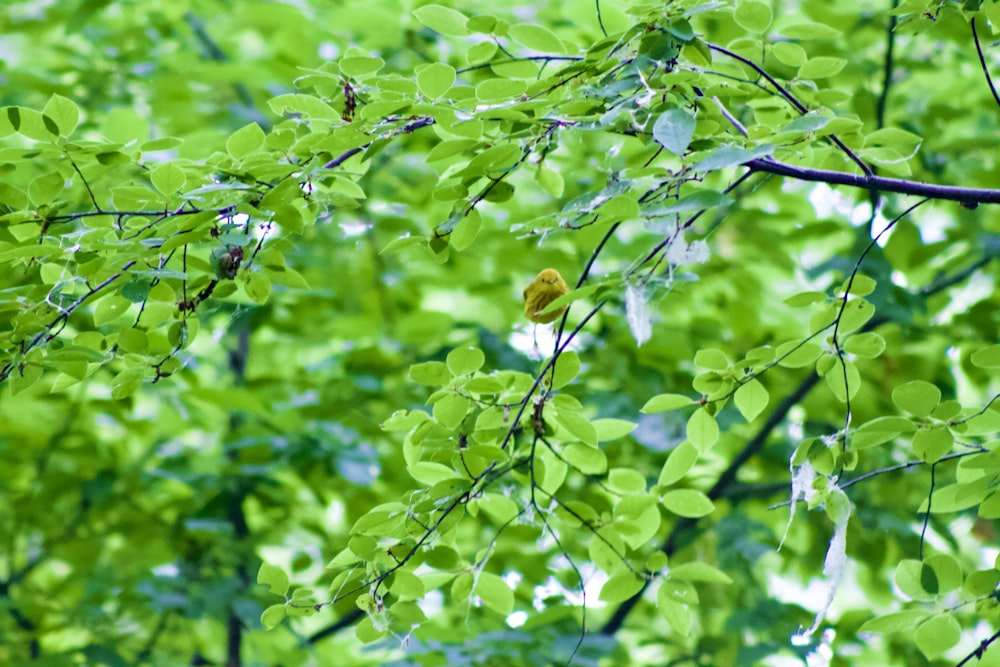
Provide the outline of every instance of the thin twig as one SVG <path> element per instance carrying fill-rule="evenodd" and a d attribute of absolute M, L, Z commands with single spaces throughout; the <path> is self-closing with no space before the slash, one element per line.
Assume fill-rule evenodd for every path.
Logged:
<path fill-rule="evenodd" d="M 542 61 L 546 64 L 551 61 L 582 61 L 586 59 L 582 56 L 565 56 L 541 55 L 539 56 L 534 56 L 514 57 L 507 60 L 496 62 L 488 62 L 457 69 L 455 74 L 460 74 L 472 71 L 515 62 L 532 61 Z"/>
<path fill-rule="evenodd" d="M 419 129 L 435 124 L 436 120 L 430 116 L 416 117 L 401 127 L 381 134 L 376 138 L 379 139 L 393 137 L 403 134 L 411 133 Z M 363 151 L 373 144 L 375 140 L 361 146 L 352 148 L 346 151 L 334 159 L 323 165 L 323 169 L 332 169 L 338 167 L 351 157 Z"/>
<path fill-rule="evenodd" d="M 672 235 L 659 243 L 650 250 L 645 257 L 634 266 L 627 274 L 626 278 L 630 277 L 636 273 L 638 269 L 659 255 L 672 241 L 674 235 Z M 752 175 L 755 171 L 751 170 L 746 172 L 739 177 L 722 192 L 728 194 L 740 185 Z M 707 209 L 702 209 L 695 213 L 679 226 L 677 231 L 681 231 L 690 228 L 697 219 L 706 212 Z"/>
<path fill-rule="evenodd" d="M 876 235 L 870 240 L 856 261 L 845 287 L 840 308 L 834 321 L 834 327 L 832 335 L 832 344 L 841 368 L 845 394 L 844 450 L 846 451 L 848 443 L 846 439 L 852 416 L 850 388 L 846 362 L 844 358 L 844 351 L 841 345 L 839 335 L 841 322 L 849 300 L 851 289 L 860 269 L 862 263 L 867 255 L 877 244 L 881 237 L 894 227 L 898 222 L 917 208 L 931 200 L 923 199 L 908 208 L 891 221 Z"/>
<path fill-rule="evenodd" d="M 890 13 L 887 31 L 887 38 L 886 51 L 883 68 L 883 82 L 882 89 L 876 103 L 876 128 L 883 128 L 885 124 L 885 113 L 894 70 L 894 56 L 895 28 L 897 24 L 897 16 Z M 898 6 L 898 0 L 892 0 L 892 10 Z"/>
<path fill-rule="evenodd" d="M 736 456 L 727 468 L 723 471 L 707 494 L 710 499 L 720 499 L 735 479 L 737 474 L 744 464 L 761 450 L 771 433 L 785 418 L 790 410 L 804 398 L 818 381 L 820 377 L 813 371 L 777 406 L 755 435 Z M 650 582 L 646 580 L 639 592 L 621 604 L 601 629 L 602 634 L 611 635 L 616 633 L 632 609 L 642 597 Z M 675 553 L 681 536 L 697 524 L 697 519 L 682 518 L 677 521 L 660 549 L 669 557 Z"/>
<path fill-rule="evenodd" d="M 809 109 L 799 102 L 795 96 L 762 68 L 751 60 L 717 45 L 705 42 L 709 49 L 717 51 L 742 62 L 752 68 L 774 86 L 776 90 L 800 112 L 804 115 L 808 113 Z M 831 134 L 828 138 L 849 157 L 862 171 L 865 175 L 870 177 L 874 174 L 869 167 L 849 148 L 835 135 Z"/>
<path fill-rule="evenodd" d="M 927 509 L 924 514 L 924 518 L 920 536 L 918 555 L 918 559 L 922 561 L 924 557 L 924 548 L 926 535 L 932 510 L 932 502 L 935 489 L 936 479 L 936 470 L 937 462 L 931 464 L 930 471 L 930 487 L 928 491 L 927 502 Z"/>
<path fill-rule="evenodd" d="M 724 117 L 733 125 L 742 136 L 748 137 L 748 131 L 737 118 L 734 117 L 716 95 L 710 98 L 716 103 Z"/>
<path fill-rule="evenodd" d="M 976 29 L 975 17 L 973 17 L 970 22 L 973 37 L 981 65 L 982 70 L 995 101 L 1000 107 L 1000 97 L 990 75 L 985 58 Z"/>

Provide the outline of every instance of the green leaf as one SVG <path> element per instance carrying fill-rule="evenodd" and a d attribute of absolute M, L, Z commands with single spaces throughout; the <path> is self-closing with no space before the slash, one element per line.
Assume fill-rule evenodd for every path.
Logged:
<path fill-rule="evenodd" d="M 643 213 L 650 217 L 660 217 L 683 211 L 697 211 L 726 206 L 732 203 L 732 198 L 714 190 L 698 190 L 683 197 L 673 204 L 663 207 L 658 207 Z"/>
<path fill-rule="evenodd" d="M 822 23 L 808 22 L 803 22 L 790 25 L 781 29 L 780 33 L 786 37 L 796 40 L 824 40 L 835 39 L 843 34 L 842 32 Z"/>
<path fill-rule="evenodd" d="M 512 612 L 514 603 L 514 593 L 501 577 L 495 574 L 487 572 L 480 572 L 474 591 L 480 598 L 485 606 L 502 615 L 507 616 Z"/>
<path fill-rule="evenodd" d="M 581 367 L 581 363 L 578 354 L 570 349 L 561 353 L 556 362 L 554 370 L 549 370 L 545 381 L 546 385 L 558 389 L 568 384 L 578 376 Z"/>
<path fill-rule="evenodd" d="M 686 518 L 699 518 L 713 512 L 715 508 L 714 504 L 703 492 L 693 489 L 675 489 L 666 492 L 662 498 L 662 503 L 666 509 L 673 513 Z"/>
<path fill-rule="evenodd" d="M 433 361 L 411 365 L 409 372 L 409 376 L 412 381 L 420 384 L 432 386 L 441 386 L 445 385 L 450 381 L 452 377 L 447 365 L 442 362 Z"/>
<path fill-rule="evenodd" d="M 943 594 L 959 588 L 962 584 L 963 580 L 961 567 L 957 560 L 949 554 L 945 553 L 940 553 L 929 556 L 925 559 L 925 563 L 933 569 L 936 577 L 938 593 Z"/>
<path fill-rule="evenodd" d="M 887 614 L 868 620 L 859 628 L 859 632 L 883 633 L 885 634 L 912 631 L 918 624 L 929 616 L 928 612 L 917 610 L 906 610 Z"/>
<path fill-rule="evenodd" d="M 908 156 L 914 154 L 923 141 L 922 137 L 898 128 L 881 128 L 865 135 L 864 147 L 886 147 L 896 149 L 901 155 Z"/>
<path fill-rule="evenodd" d="M 465 417 L 468 411 L 469 405 L 469 400 L 456 394 L 448 394 L 433 404 L 433 415 L 436 421 L 446 428 L 453 430 L 457 428 Z"/>
<path fill-rule="evenodd" d="M 478 500 L 478 506 L 487 514 L 499 525 L 505 524 L 520 514 L 518 505 L 510 498 L 504 495 L 493 493 L 486 493 Z"/>
<path fill-rule="evenodd" d="M 539 184 L 547 193 L 556 198 L 562 197 L 565 186 L 564 180 L 561 174 L 557 171 L 540 164 L 537 173 L 537 180 Z"/>
<path fill-rule="evenodd" d="M 772 12 L 769 5 L 758 0 L 743 0 L 737 6 L 733 16 L 736 23 L 741 27 L 750 32 L 759 33 L 764 33 L 770 25 L 772 20 Z"/>
<path fill-rule="evenodd" d="M 428 416 L 427 413 L 419 410 L 411 411 L 403 410 L 399 410 L 390 415 L 391 416 L 379 425 L 383 430 L 391 432 L 400 431 L 409 431 L 415 426 L 427 420 Z"/>
<path fill-rule="evenodd" d="M 428 154 L 426 159 L 428 163 L 434 162 L 465 153 L 474 147 L 480 146 L 480 141 L 473 139 L 454 139 L 441 142 L 434 146 Z"/>
<path fill-rule="evenodd" d="M 919 625 L 916 630 L 914 636 L 918 649 L 929 659 L 937 658 L 957 644 L 961 638 L 962 629 L 958 622 L 949 611 L 930 618 Z"/>
<path fill-rule="evenodd" d="M 49 142 L 58 137 L 60 130 L 52 119 L 33 109 L 25 107 L 7 107 L 8 122 L 22 135 L 36 141 Z"/>
<path fill-rule="evenodd" d="M 452 375 L 457 376 L 465 375 L 479 370 L 485 362 L 485 356 L 479 348 L 472 346 L 457 348 L 451 351 L 447 356 L 447 366 Z"/>
<path fill-rule="evenodd" d="M 151 172 L 150 177 L 153 184 L 160 193 L 168 195 L 175 194 L 183 188 L 186 182 L 186 176 L 183 170 L 172 163 L 165 163 L 157 167 Z"/>
<path fill-rule="evenodd" d="M 393 575 L 389 590 L 391 593 L 401 598 L 408 599 L 417 599 L 421 598 L 425 595 L 426 590 L 422 579 L 412 572 L 405 570 L 399 570 Z"/>
<path fill-rule="evenodd" d="M 287 594 L 289 587 L 289 579 L 287 574 L 283 569 L 267 563 L 262 563 L 258 572 L 257 582 L 268 586 L 271 593 L 276 595 L 283 596 Z"/>
<path fill-rule="evenodd" d="M 692 613 L 688 605 L 670 598 L 667 593 L 668 589 L 667 585 L 669 582 L 664 581 L 661 585 L 657 593 L 657 607 L 660 614 L 667 620 L 673 631 L 685 637 L 690 635 L 692 623 Z"/>
<path fill-rule="evenodd" d="M 799 68 L 798 78 L 803 79 L 818 79 L 831 77 L 839 73 L 848 62 L 844 59 L 832 57 L 818 56 L 820 57 L 811 58 Z"/>
<path fill-rule="evenodd" d="M 558 410 L 557 422 L 569 433 L 582 442 L 591 446 L 596 447 L 598 442 L 596 428 L 592 425 L 590 421 L 577 412 L 565 410 Z"/>
<path fill-rule="evenodd" d="M 781 133 L 813 133 L 825 127 L 830 123 L 831 119 L 825 116 L 811 114 L 794 119 L 780 129 Z"/>
<path fill-rule="evenodd" d="M 978 570 L 970 573 L 966 579 L 963 586 L 964 590 L 974 597 L 981 597 L 993 594 L 1000 582 L 1000 572 L 996 569 L 993 568 L 984 570 Z"/>
<path fill-rule="evenodd" d="M 854 398 L 861 386 L 860 375 L 854 363 L 846 359 L 836 359 L 832 357 L 827 357 L 835 362 L 823 373 L 819 367 L 817 368 L 836 398 L 842 402 L 846 402 L 848 397 Z"/>
<path fill-rule="evenodd" d="M 698 459 L 699 452 L 690 442 L 685 441 L 671 451 L 662 469 L 657 484 L 662 487 L 670 486 L 684 477 Z"/>
<path fill-rule="evenodd" d="M 875 312 L 874 306 L 864 299 L 859 298 L 848 301 L 841 316 L 838 331 L 843 334 L 849 333 L 859 328 L 874 316 Z"/>
<path fill-rule="evenodd" d="M 582 473 L 588 475 L 595 475 L 604 473 L 607 469 L 607 456 L 600 450 L 595 447 L 579 443 L 571 443 L 565 449 L 562 454 L 567 463 L 578 470 Z"/>
<path fill-rule="evenodd" d="M 670 578 L 675 579 L 727 585 L 732 584 L 733 580 L 726 574 L 717 568 L 709 564 L 698 561 L 694 561 L 670 567 Z"/>
<path fill-rule="evenodd" d="M 370 644 L 379 640 L 386 636 L 389 631 L 388 626 L 381 624 L 376 627 L 372 616 L 365 616 L 355 627 L 355 634 L 358 640 L 363 644 Z"/>
<path fill-rule="evenodd" d="M 762 146 L 749 150 L 733 146 L 724 146 L 714 150 L 691 168 L 694 172 L 705 173 L 715 171 L 744 164 L 749 161 L 769 155 L 774 149 L 770 146 Z"/>
<path fill-rule="evenodd" d="M 229 154 L 236 159 L 240 159 L 252 153 L 262 146 L 266 135 L 256 122 L 244 126 L 232 134 L 227 140 L 226 145 L 226 149 Z"/>
<path fill-rule="evenodd" d="M 934 599 L 937 591 L 928 591 L 925 587 L 932 583 L 926 575 L 933 577 L 933 569 L 921 561 L 912 559 L 904 559 L 898 563 L 895 571 L 894 580 L 900 591 L 912 599 L 920 601 L 930 601 Z"/>
<path fill-rule="evenodd" d="M 644 476 L 638 471 L 628 468 L 614 468 L 609 471 L 608 478 L 608 485 L 614 491 L 621 494 L 630 495 L 644 493 L 646 490 L 646 481 Z"/>
<path fill-rule="evenodd" d="M 123 352 L 132 353 L 143 354 L 147 352 L 149 344 L 149 339 L 147 333 L 130 327 L 120 330 L 117 341 L 119 347 Z"/>
<path fill-rule="evenodd" d="M 422 484 L 429 487 L 434 485 L 439 482 L 454 479 L 461 479 L 462 475 L 448 466 L 438 463 L 426 461 L 422 461 L 412 465 L 407 468 L 410 475 L 413 479 Z"/>
<path fill-rule="evenodd" d="M 71 135 L 79 122 L 79 109 L 73 101 L 67 98 L 57 94 L 52 94 L 46 104 L 42 111 L 44 116 L 51 119 L 55 124 L 58 130 L 58 134 L 62 136 L 67 137 Z"/>
<path fill-rule="evenodd" d="M 839 291 L 842 295 L 845 292 L 855 296 L 862 297 L 872 293 L 877 288 L 877 282 L 873 279 L 863 274 L 858 273 L 854 275 L 852 279 L 845 280 Z"/>
<path fill-rule="evenodd" d="M 271 281 L 267 273 L 259 271 L 240 274 L 245 276 L 244 288 L 248 296 L 255 302 L 259 304 L 265 303 L 269 298 L 271 291 Z"/>
<path fill-rule="evenodd" d="M 772 51 L 775 57 L 782 63 L 788 66 L 797 68 L 806 62 L 808 58 L 806 51 L 800 46 L 791 42 L 781 41 L 772 45 Z"/>
<path fill-rule="evenodd" d="M 493 395 L 501 393 L 504 389 L 504 385 L 499 382 L 495 379 L 491 377 L 476 377 L 467 381 L 464 385 L 465 390 L 473 394 L 493 394 Z"/>
<path fill-rule="evenodd" d="M 601 601 L 613 604 L 623 602 L 634 596 L 642 590 L 644 582 L 631 572 L 623 572 L 610 577 L 605 583 L 601 590 L 599 597 Z"/>
<path fill-rule="evenodd" d="M 923 380 L 915 380 L 896 387 L 892 393 L 892 402 L 901 409 L 917 417 L 928 417 L 940 402 L 941 392 L 935 385 Z"/>
<path fill-rule="evenodd" d="M 486 62 L 493 58 L 498 49 L 496 42 L 490 41 L 484 41 L 470 47 L 466 55 L 466 61 L 468 65 L 475 66 Z"/>
<path fill-rule="evenodd" d="M 823 352 L 823 350 L 819 345 L 809 342 L 802 343 L 795 341 L 789 341 L 778 346 L 775 350 L 779 365 L 788 368 L 800 368 L 814 364 Z"/>
<path fill-rule="evenodd" d="M 991 346 L 978 350 L 970 356 L 970 360 L 973 365 L 982 368 L 991 369 L 1000 368 L 1000 344 L 996 344 Z"/>
<path fill-rule="evenodd" d="M 51 203 L 59 194 L 62 191 L 66 181 L 58 171 L 53 171 L 35 178 L 28 184 L 27 193 L 29 198 L 34 206 L 41 206 Z"/>
<path fill-rule="evenodd" d="M 1000 493 L 993 493 L 985 498 L 981 503 L 977 511 L 977 515 L 981 518 L 990 520 L 1000 518 Z"/>
<path fill-rule="evenodd" d="M 754 378 L 745 383 L 735 392 L 734 401 L 741 414 L 747 422 L 751 422 L 759 416 L 767 406 L 769 401 L 769 395 L 765 387 L 758 380 Z"/>
<path fill-rule="evenodd" d="M 559 38 L 544 26 L 529 24 L 515 24 L 508 29 L 508 35 L 517 43 L 529 49 L 548 54 L 565 54 L 567 50 Z"/>
<path fill-rule="evenodd" d="M 695 118 L 686 110 L 677 108 L 667 110 L 657 118 L 652 130 L 653 136 L 662 146 L 675 155 L 682 156 L 687 150 L 692 140 L 696 124 Z"/>
<path fill-rule="evenodd" d="M 293 113 L 300 114 L 309 119 L 332 121 L 340 121 L 341 114 L 333 107 L 314 96 L 302 94 L 283 94 L 270 99 L 268 104 L 272 111 L 277 114 Z"/>
<path fill-rule="evenodd" d="M 489 79 L 477 85 L 475 89 L 475 94 L 477 99 L 483 102 L 497 102 L 518 97 L 526 91 L 527 85 L 525 82 L 511 79 Z"/>
<path fill-rule="evenodd" d="M 694 358 L 694 362 L 697 366 L 708 370 L 725 371 L 731 367 L 732 363 L 726 354 L 720 350 L 714 349 L 702 349 L 697 351 Z"/>
<path fill-rule="evenodd" d="M 686 426 L 686 433 L 688 441 L 701 453 L 708 451 L 718 440 L 720 433 L 718 425 L 714 417 L 710 415 L 705 408 L 699 408 L 689 419 Z"/>
<path fill-rule="evenodd" d="M 130 396 L 136 392 L 143 383 L 144 373 L 143 369 L 127 369 L 117 374 L 110 382 L 112 399 L 121 400 Z"/>
<path fill-rule="evenodd" d="M 851 438 L 851 448 L 860 450 L 879 445 L 894 439 L 903 433 L 914 432 L 917 428 L 912 421 L 906 418 L 893 416 L 886 416 L 873 419 L 860 426 Z"/>
<path fill-rule="evenodd" d="M 425 26 L 443 35 L 461 37 L 472 33 L 467 27 L 468 18 L 457 10 L 435 4 L 431 4 L 417 8 L 412 12 L 419 22 Z"/>
<path fill-rule="evenodd" d="M 278 626 L 285 618 L 287 613 L 287 606 L 283 603 L 268 606 L 261 614 L 260 620 L 265 629 L 271 630 Z"/>
<path fill-rule="evenodd" d="M 147 299 L 149 295 L 151 285 L 148 281 L 135 278 L 123 286 L 121 292 L 122 297 L 133 303 L 141 303 Z"/>
<path fill-rule="evenodd" d="M 882 336 L 874 332 L 866 332 L 850 336 L 844 343 L 844 350 L 850 354 L 863 358 L 875 358 L 882 354 L 886 346 L 886 342 Z"/>
<path fill-rule="evenodd" d="M 638 425 L 638 424 L 624 420 L 608 418 L 596 419 L 591 422 L 596 431 L 597 441 L 602 442 L 617 440 L 631 433 Z"/>
<path fill-rule="evenodd" d="M 456 78 L 456 72 L 454 68 L 444 63 L 434 63 L 417 69 L 417 83 L 422 93 L 430 99 L 435 100 L 444 94 L 454 85 Z"/>
<path fill-rule="evenodd" d="M 338 63 L 341 70 L 346 76 L 353 77 L 363 77 L 378 72 L 385 65 L 385 61 L 377 57 L 355 55 L 342 58 Z"/>
<path fill-rule="evenodd" d="M 914 434 L 912 444 L 914 452 L 918 458 L 928 463 L 935 463 L 945 455 L 949 453 L 954 443 L 954 437 L 948 428 L 942 426 L 918 431 Z"/>
<path fill-rule="evenodd" d="M 646 403 L 640 410 L 640 412 L 646 414 L 662 412 L 676 409 L 696 404 L 695 400 L 686 396 L 678 394 L 659 394 L 649 399 Z"/>

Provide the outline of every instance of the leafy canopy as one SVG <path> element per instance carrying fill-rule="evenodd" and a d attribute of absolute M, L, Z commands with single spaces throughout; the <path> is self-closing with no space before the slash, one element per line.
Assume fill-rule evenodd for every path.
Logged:
<path fill-rule="evenodd" d="M 0 661 L 12 664 L 398 664 L 751 664 L 834 655 L 843 664 L 956 664 L 995 655 L 999 565 L 992 550 L 999 515 L 997 216 L 995 2 L 675 2 L 409 3 L 239 2 L 107 2 L 9 3 L 0 14 L 6 85 L 0 119 L 0 529 L 5 547 L 0 563 Z M 519 295 L 548 266 L 565 276 L 571 290 L 546 308 L 559 316 L 534 348 Z M 802 594 L 815 577 L 821 594 Z"/>

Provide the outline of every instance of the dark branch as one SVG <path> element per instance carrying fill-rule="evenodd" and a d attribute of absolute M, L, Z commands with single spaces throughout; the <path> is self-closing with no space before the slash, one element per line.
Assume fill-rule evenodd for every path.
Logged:
<path fill-rule="evenodd" d="M 866 176 L 826 170 L 798 167 L 771 159 L 759 158 L 743 164 L 753 171 L 769 173 L 807 181 L 822 182 L 832 185 L 846 185 L 873 191 L 881 191 L 925 197 L 933 199 L 955 201 L 973 207 L 978 204 L 993 204 L 1000 203 L 1000 190 L 946 186 L 879 176 Z"/>
<path fill-rule="evenodd" d="M 792 93 L 771 76 L 762 68 L 752 61 L 731 51 L 711 43 L 706 43 L 709 49 L 715 50 L 739 61 L 750 67 L 763 77 L 790 103 L 803 115 L 808 113 L 809 109 L 802 104 Z M 835 135 L 830 134 L 829 139 L 839 148 L 869 177 L 873 175 L 871 169 L 849 148 Z"/>
<path fill-rule="evenodd" d="M 1000 638 L 1000 630 L 987 639 L 982 641 L 978 647 L 967 655 L 961 662 L 957 663 L 955 667 L 962 667 L 968 663 L 974 658 L 981 660 L 983 655 L 990 644 Z"/>
<path fill-rule="evenodd" d="M 436 122 L 434 118 L 430 116 L 413 118 L 410 122 L 399 128 L 379 136 L 378 138 L 386 138 L 414 132 L 418 129 L 432 125 Z M 371 146 L 373 141 L 362 146 L 351 148 L 327 163 L 323 165 L 323 169 L 332 169 L 338 167 L 350 158 Z"/>
<path fill-rule="evenodd" d="M 990 75 L 985 58 L 977 32 L 975 22 L 975 18 L 972 18 L 970 24 L 973 37 L 982 69 L 987 82 L 995 101 L 1000 105 L 1000 97 Z"/>
<path fill-rule="evenodd" d="M 365 616 L 365 612 L 359 609 L 355 608 L 343 616 L 336 622 L 316 632 L 308 637 L 307 642 L 310 644 L 315 644 L 324 639 L 335 634 L 340 631 L 354 625 L 354 623 L 360 620 Z"/>
<path fill-rule="evenodd" d="M 894 68 L 894 53 L 895 29 L 897 22 L 897 16 L 892 13 L 889 17 L 889 22 L 887 30 L 887 40 L 883 71 L 883 86 L 876 104 L 876 127 L 880 128 L 884 127 L 885 112 L 891 85 Z M 894 10 L 898 5 L 898 0 L 893 0 L 892 7 Z"/>

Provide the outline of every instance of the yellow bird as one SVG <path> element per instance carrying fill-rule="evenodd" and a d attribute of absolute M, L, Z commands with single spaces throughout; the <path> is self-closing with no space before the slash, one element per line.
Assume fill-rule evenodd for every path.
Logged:
<path fill-rule="evenodd" d="M 557 270 L 552 268 L 546 268 L 537 275 L 530 285 L 526 287 L 523 293 L 525 305 L 524 310 L 526 317 L 533 322 L 543 324 L 552 322 L 562 316 L 566 309 L 566 305 L 544 314 L 540 313 L 552 302 L 570 291 L 569 287 Z"/>

